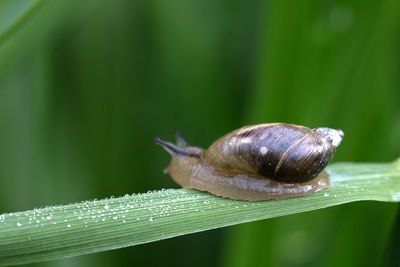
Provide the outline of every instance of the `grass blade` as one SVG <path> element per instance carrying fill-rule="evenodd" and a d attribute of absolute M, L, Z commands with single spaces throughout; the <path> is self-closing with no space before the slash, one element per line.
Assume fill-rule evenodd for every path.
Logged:
<path fill-rule="evenodd" d="M 252 221 L 315 210 L 355 201 L 368 200 L 396 202 L 400 201 L 400 160 L 393 163 L 339 163 L 329 166 L 327 170 L 331 177 L 331 186 L 327 189 L 304 197 L 275 201 L 253 202 L 238 201 L 216 197 L 196 190 L 180 189 L 171 189 L 139 194 L 127 195 L 123 197 L 82 202 L 63 206 L 48 207 L 27 211 L 0 215 L 0 266 L 27 263 L 49 260 L 136 245 L 196 232 Z"/>
<path fill-rule="evenodd" d="M 14 29 L 15 29 L 17 25 L 33 11 L 41 2 L 41 0 L 17 0 L 19 1 L 11 0 L 2 0 L 0 3 L 0 43 L 5 36 Z"/>

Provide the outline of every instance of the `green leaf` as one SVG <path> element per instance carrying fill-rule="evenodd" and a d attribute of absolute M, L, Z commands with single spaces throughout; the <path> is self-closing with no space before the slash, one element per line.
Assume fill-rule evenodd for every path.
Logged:
<path fill-rule="evenodd" d="M 370 200 L 393 202 L 400 202 L 400 160 L 393 163 L 337 163 L 326 168 L 331 178 L 331 184 L 328 189 L 303 197 L 289 199 L 258 202 L 237 201 L 213 196 L 207 193 L 186 189 L 171 189 L 139 194 L 127 195 L 123 197 L 89 201 L 62 206 L 48 207 L 21 212 L 0 215 L 0 265 L 21 264 L 62 258 L 146 243 L 191 233 L 247 222 L 315 210 L 355 201 Z"/>
<path fill-rule="evenodd" d="M 36 9 L 42 1 L 40 0 L 2 0 L 0 3 L 0 43 L 5 36 L 19 25 L 32 11 Z"/>

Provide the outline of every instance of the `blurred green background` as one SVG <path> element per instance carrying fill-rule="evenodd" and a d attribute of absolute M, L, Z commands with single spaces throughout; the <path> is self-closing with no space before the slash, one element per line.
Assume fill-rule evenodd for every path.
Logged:
<path fill-rule="evenodd" d="M 164 188 L 179 188 L 163 171 L 170 159 L 169 155 L 151 140 L 156 136 L 173 141 L 172 130 L 179 128 L 190 144 L 206 147 L 223 134 L 247 124 L 267 122 L 288 122 L 312 127 L 325 126 L 343 129 L 345 137 L 333 161 L 391 161 L 400 156 L 400 2 L 396 0 L 336 1 L 126 1 L 65 0 L 44 2 L 15 29 L 0 40 L 0 213 L 30 209 L 37 207 L 142 192 Z M 392 237 L 398 204 L 361 202 L 313 212 L 244 224 L 143 245 L 56 261 L 34 264 L 29 266 L 334 266 L 381 266 Z"/>

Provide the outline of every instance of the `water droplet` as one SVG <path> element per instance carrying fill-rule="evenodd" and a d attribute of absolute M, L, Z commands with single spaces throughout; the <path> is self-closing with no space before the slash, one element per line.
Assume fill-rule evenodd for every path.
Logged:
<path fill-rule="evenodd" d="M 69 224 L 67 224 L 67 227 L 70 228 L 72 226 Z"/>
<path fill-rule="evenodd" d="M 22 225 L 22 224 L 18 222 L 17 225 L 19 227 L 23 226 Z"/>
<path fill-rule="evenodd" d="M 153 222 L 155 220 L 153 219 L 155 218 L 151 217 L 150 216 L 149 221 Z"/>
<path fill-rule="evenodd" d="M 328 193 L 324 193 L 324 197 L 328 197 L 330 195 Z"/>

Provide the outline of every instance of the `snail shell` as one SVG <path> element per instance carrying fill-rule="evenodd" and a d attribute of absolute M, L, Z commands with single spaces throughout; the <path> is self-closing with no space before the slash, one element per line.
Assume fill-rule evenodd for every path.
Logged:
<path fill-rule="evenodd" d="M 327 128 L 318 128 L 312 129 L 298 125 L 279 123 L 271 123 L 242 127 L 218 139 L 206 150 L 196 147 L 187 146 L 180 134 L 176 133 L 179 147 L 155 137 L 155 142 L 163 146 L 172 156 L 172 161 L 166 170 L 175 181 L 183 187 L 196 189 L 209 192 L 216 195 L 236 199 L 256 201 L 260 200 L 286 198 L 305 195 L 329 187 L 329 177 L 323 170 L 332 158 L 343 137 L 343 131 Z"/>

